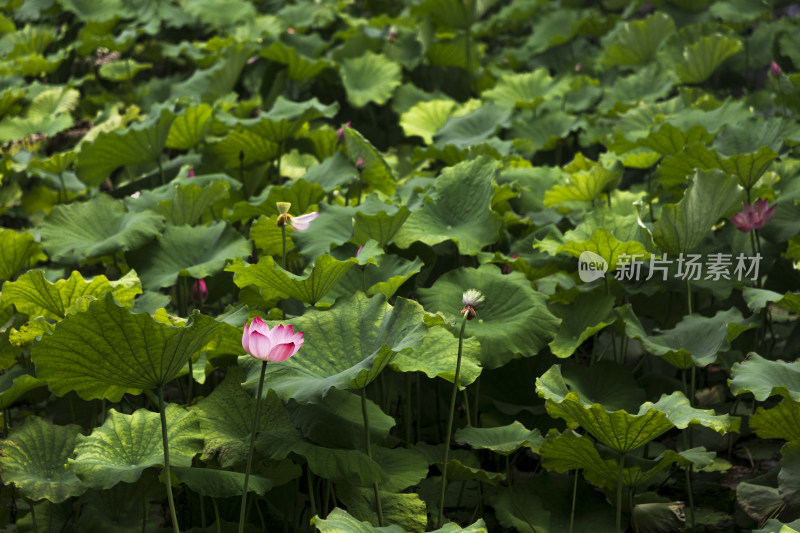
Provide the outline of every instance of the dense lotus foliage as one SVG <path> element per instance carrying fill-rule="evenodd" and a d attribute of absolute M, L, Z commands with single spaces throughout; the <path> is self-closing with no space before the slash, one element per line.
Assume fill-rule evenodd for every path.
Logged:
<path fill-rule="evenodd" d="M 0 530 L 6 532 L 264 531 L 609 533 L 800 531 L 800 159 L 800 4 L 786 0 L 505 0 L 4 0 L 0 6 Z"/>

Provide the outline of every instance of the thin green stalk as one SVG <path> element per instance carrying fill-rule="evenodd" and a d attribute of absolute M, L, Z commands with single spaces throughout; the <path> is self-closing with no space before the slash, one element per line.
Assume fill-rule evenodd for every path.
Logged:
<path fill-rule="evenodd" d="M 570 524 L 569 533 L 573 533 L 574 527 L 574 519 L 576 506 L 579 469 L 575 469 L 574 474 L 574 481 L 573 486 L 572 501 L 570 519 Z"/>
<path fill-rule="evenodd" d="M 359 171 L 359 176 L 357 186 L 357 197 L 356 206 L 360 206 L 361 199 L 362 193 L 362 181 L 361 176 Z"/>
<path fill-rule="evenodd" d="M 257 499 L 254 501 L 256 510 L 258 514 L 262 529 L 262 533 L 267 531 L 265 520 L 262 512 L 258 503 Z"/>
<path fill-rule="evenodd" d="M 207 528 L 206 517 L 204 500 L 204 496 L 201 494 L 199 495 L 200 499 L 200 506 L 201 522 L 201 526 L 204 531 Z"/>
<path fill-rule="evenodd" d="M 449 452 L 456 400 L 460 378 L 460 371 L 462 356 L 463 340 L 466 323 L 469 313 L 464 313 L 460 330 L 456 369 L 451 397 L 450 408 L 445 438 L 445 452 L 442 471 L 442 481 L 440 497 L 440 503 L 436 525 L 437 529 L 442 527 L 447 481 L 447 467 L 449 456 Z"/>
<path fill-rule="evenodd" d="M 262 394 L 267 364 L 266 359 L 262 364 L 256 401 L 254 417 L 250 442 L 243 486 L 242 500 L 240 508 L 239 533 L 243 533 L 245 524 L 247 505 L 248 489 L 249 477 L 251 469 L 254 447 L 254 443 L 259 421 L 260 409 L 262 403 Z"/>
<path fill-rule="evenodd" d="M 287 268 L 286 244 L 286 230 L 285 225 L 281 226 L 282 238 L 282 265 L 283 269 L 288 271 Z"/>
<path fill-rule="evenodd" d="M 475 392 L 473 413 L 474 415 L 474 422 L 472 426 L 479 427 L 480 423 L 479 418 L 479 409 L 480 387 L 480 374 L 475 381 Z"/>
<path fill-rule="evenodd" d="M 366 393 L 365 388 L 361 388 L 361 397 L 362 413 L 364 421 L 364 430 L 366 451 L 369 458 L 372 459 L 371 442 L 369 428 L 370 428 L 368 415 Z M 379 527 L 384 527 L 384 520 L 378 482 L 374 482 L 373 486 L 379 523 Z"/>
<path fill-rule="evenodd" d="M 221 533 L 221 529 L 220 516 L 217 503 L 216 502 L 215 498 L 212 497 L 211 499 L 214 512 L 215 516 L 216 528 L 217 533 Z"/>
<path fill-rule="evenodd" d="M 404 376 L 405 382 L 405 395 L 404 410 L 406 441 L 409 446 L 413 444 L 412 439 L 412 420 L 411 418 L 412 414 L 411 405 L 412 393 L 411 382 L 409 374 L 405 372 Z"/>
<path fill-rule="evenodd" d="M 34 508 L 35 506 L 32 501 L 29 501 L 29 506 L 33 527 L 33 529 L 34 533 L 38 533 L 38 528 Z"/>
<path fill-rule="evenodd" d="M 180 533 L 171 484 L 171 476 L 169 456 L 169 449 L 167 427 L 165 408 L 165 404 L 163 396 L 163 385 L 158 388 L 159 396 L 159 407 L 161 422 L 162 435 L 164 458 L 164 469 L 165 483 L 167 487 L 167 494 L 173 528 L 176 533 Z"/>
<path fill-rule="evenodd" d="M 622 533 L 621 523 L 622 525 L 622 503 L 623 481 L 623 475 L 625 454 L 621 454 L 619 461 L 618 475 L 617 480 L 617 490 L 616 513 L 616 527 L 617 533 Z"/>
<path fill-rule="evenodd" d="M 692 304 L 692 294 L 690 281 L 687 277 L 686 281 L 687 295 L 687 299 L 688 313 L 691 317 L 693 311 Z"/>
<path fill-rule="evenodd" d="M 142 533 L 146 533 L 147 525 L 147 504 L 144 484 L 141 484 L 141 492 L 142 514 L 142 530 L 141 528 Z"/>
<path fill-rule="evenodd" d="M 463 399 L 465 407 L 465 415 L 466 421 L 468 426 L 472 424 L 469 404 L 469 400 L 468 395 L 466 389 L 462 390 Z"/>
<path fill-rule="evenodd" d="M 161 160 L 160 153 L 157 158 L 157 162 L 159 170 L 161 183 L 162 186 L 166 183 L 165 176 L 162 165 Z"/>
<path fill-rule="evenodd" d="M 317 516 L 317 509 L 315 492 L 312 473 L 307 462 L 306 467 L 306 475 L 309 493 L 309 497 L 310 501 L 312 516 Z"/>
<path fill-rule="evenodd" d="M 686 469 L 686 476 L 687 496 L 689 501 L 691 517 L 691 530 L 693 533 L 696 529 L 696 525 L 695 510 L 693 498 L 693 492 L 691 478 L 693 467 L 693 465 L 689 465 Z"/>

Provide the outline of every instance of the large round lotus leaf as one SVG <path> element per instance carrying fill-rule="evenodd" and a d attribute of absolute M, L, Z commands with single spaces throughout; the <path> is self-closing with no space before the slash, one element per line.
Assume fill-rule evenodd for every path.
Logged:
<path fill-rule="evenodd" d="M 33 235 L 23 232 L 18 233 L 12 229 L 0 228 L 0 281 L 12 279 L 22 268 L 31 266 L 40 261 L 46 260 L 47 256 L 40 251 L 39 246 L 35 241 Z"/>
<path fill-rule="evenodd" d="M 608 388 L 597 375 L 590 375 L 594 370 L 581 372 L 569 383 L 562 376 L 560 366 L 555 365 L 536 380 L 536 388 L 539 395 L 547 399 L 546 408 L 551 416 L 564 419 L 571 428 L 581 427 L 603 444 L 620 453 L 625 453 L 640 447 L 673 428 L 684 429 L 690 425 L 701 425 L 714 430 L 721 434 L 738 429 L 740 419 L 726 415 L 715 415 L 713 411 L 696 409 L 691 406 L 688 399 L 680 392 L 664 395 L 657 403 L 646 402 L 640 406 L 637 414 L 630 414 L 625 409 L 613 410 L 618 401 L 609 402 L 611 408 L 596 402 L 591 396 L 601 397 L 610 393 L 602 391 Z M 581 388 L 598 390 L 593 394 L 583 394 Z M 626 380 L 621 380 L 619 385 L 624 385 Z M 572 392 L 572 387 L 579 392 Z"/>
<path fill-rule="evenodd" d="M 508 455 L 522 447 L 527 447 L 537 452 L 544 439 L 538 429 L 528 430 L 520 421 L 515 421 L 511 424 L 506 426 L 487 428 L 469 426 L 455 431 L 454 440 L 459 444 L 467 444 L 476 449 L 488 449 L 503 455 Z"/>
<path fill-rule="evenodd" d="M 220 325 L 209 317 L 195 313 L 189 326 L 175 327 L 158 322 L 146 313 L 134 314 L 116 304 L 111 294 L 107 293 L 105 297 L 92 303 L 87 311 L 68 316 L 57 325 L 54 333 L 46 336 L 32 348 L 32 356 L 37 368 L 38 377 L 47 381 L 54 393 L 60 397 L 73 389 L 85 400 L 104 398 L 117 402 L 126 393 L 138 394 L 144 389 L 154 389 L 172 380 L 184 366 L 191 356 L 204 347 Z"/>
<path fill-rule="evenodd" d="M 481 362 L 486 368 L 496 368 L 502 366 L 517 354 L 534 355 L 545 347 L 557 332 L 560 320 L 551 313 L 546 306 L 547 298 L 533 289 L 523 274 L 517 272 L 505 275 L 494 265 L 482 265 L 479 269 L 461 268 L 449 272 L 437 280 L 431 288 L 417 291 L 421 302 L 429 312 L 442 312 L 448 316 L 459 316 L 463 307 L 462 294 L 469 289 L 478 289 L 485 297 L 485 301 L 477 310 L 477 318 L 467 322 L 465 335 L 477 337 L 481 344 L 482 351 Z"/>
<path fill-rule="evenodd" d="M 13 483 L 25 497 L 34 500 L 46 499 L 55 503 L 59 503 L 71 497 L 81 495 L 87 488 L 73 471 L 66 469 L 67 460 L 73 453 L 77 437 L 82 429 L 78 425 L 58 426 L 49 424 L 39 417 L 31 416 L 26 421 L 23 426 L 13 432 L 9 440 L 2 441 L 2 455 L 0 455 L 0 470 L 4 484 Z"/>
<path fill-rule="evenodd" d="M 252 433 L 255 404 L 254 398 L 243 390 L 240 382 L 245 378 L 242 370 L 233 366 L 228 371 L 225 379 L 214 391 L 191 408 L 197 413 L 204 441 L 202 460 L 207 461 L 217 460 L 224 469 L 238 464 L 243 464 L 247 453 L 247 437 Z M 258 432 L 295 429 L 284 406 L 274 393 L 268 392 L 259 421 Z"/>
<path fill-rule="evenodd" d="M 191 490 L 200 494 L 214 498 L 223 498 L 237 496 L 241 496 L 244 484 L 245 473 L 212 469 L 208 468 L 176 467 L 173 471 L 180 480 L 188 486 Z M 262 496 L 272 488 L 274 484 L 272 479 L 251 475 L 248 484 L 248 492 L 254 492 Z"/>
<path fill-rule="evenodd" d="M 381 294 L 368 299 L 360 293 L 347 300 L 340 300 L 327 311 L 311 310 L 302 316 L 285 322 L 294 326 L 294 330 L 304 332 L 304 343 L 299 352 L 283 363 L 268 364 L 266 386 L 273 389 L 283 400 L 294 399 L 300 403 L 319 403 L 330 389 L 361 389 L 376 378 L 397 352 L 414 349 L 420 345 L 427 329 L 423 322 L 424 311 L 420 305 L 412 301 L 398 298 L 394 307 L 386 303 Z M 248 387 L 258 379 L 261 363 L 248 356 L 239 360 L 249 367 Z"/>
<path fill-rule="evenodd" d="M 59 320 L 64 318 L 73 307 L 83 297 L 101 298 L 105 293 L 111 293 L 118 302 L 125 307 L 132 307 L 134 298 L 142 292 L 141 284 L 134 270 L 116 281 L 110 281 L 103 275 L 85 280 L 78 271 L 73 271 L 68 279 L 60 279 L 54 283 L 47 280 L 42 270 L 30 270 L 13 282 L 8 282 L 3 285 L 2 300 L 5 304 L 13 304 L 19 312 L 27 314 L 31 318 L 42 316 L 49 319 Z"/>
<path fill-rule="evenodd" d="M 137 213 L 127 212 L 124 203 L 120 200 L 115 200 L 106 195 L 100 195 L 86 202 L 56 206 L 47 218 L 42 222 L 41 229 L 43 246 L 53 260 L 66 263 L 78 263 L 87 258 L 112 254 L 120 250 L 132 250 L 141 247 L 161 230 L 163 223 L 161 216 L 151 211 Z"/>
<path fill-rule="evenodd" d="M 401 84 L 402 72 L 399 65 L 385 57 L 368 51 L 360 57 L 343 60 L 341 70 L 342 80 L 347 93 L 348 101 L 356 108 L 362 107 L 371 102 L 383 104 L 391 97 L 395 88 Z"/>
<path fill-rule="evenodd" d="M 455 241 L 460 254 L 474 255 L 487 245 L 495 242 L 500 225 L 499 221 L 491 210 L 492 181 L 498 162 L 488 157 L 483 156 L 445 169 L 434 182 L 431 193 L 434 202 L 426 202 L 417 210 L 412 212 L 395 236 L 395 243 L 402 248 L 407 248 L 417 241 L 430 245 L 434 245 L 448 240 Z"/>
<path fill-rule="evenodd" d="M 42 387 L 46 387 L 46 383 L 42 380 L 35 377 L 32 369 L 17 365 L 5 371 L 0 376 L 0 409 L 6 409 L 12 405 L 18 400 L 32 390 Z"/>
<path fill-rule="evenodd" d="M 763 401 L 773 395 L 779 395 L 790 398 L 795 401 L 800 401 L 800 369 L 797 364 L 785 361 L 772 361 L 764 358 L 752 352 L 743 363 L 735 363 L 731 369 L 732 377 L 729 383 L 730 389 L 734 396 L 749 392 L 753 394 L 756 400 Z"/>
<path fill-rule="evenodd" d="M 228 260 L 250 256 L 252 248 L 252 244 L 225 222 L 221 221 L 213 225 L 196 227 L 168 225 L 163 235 L 131 258 L 131 264 L 139 271 L 144 288 L 155 289 L 174 285 L 180 275 L 202 278 L 220 273 Z"/>
<path fill-rule="evenodd" d="M 317 516 L 313 517 L 311 522 L 320 532 L 343 533 L 404 533 L 404 529 L 398 525 L 393 525 L 382 527 L 373 526 L 370 522 L 356 519 L 344 510 L 337 507 L 324 520 Z"/>
<path fill-rule="evenodd" d="M 74 458 L 70 460 L 70 469 L 89 486 L 96 489 L 108 489 L 120 482 L 132 483 L 138 480 L 143 470 L 152 466 L 164 464 L 164 458 L 160 414 L 142 409 L 137 410 L 130 416 L 111 409 L 107 413 L 105 423 L 87 436 L 79 435 Z M 171 465 L 187 467 L 191 465 L 192 459 L 201 449 L 201 436 L 196 415 L 170 403 L 166 409 L 167 431 Z"/>

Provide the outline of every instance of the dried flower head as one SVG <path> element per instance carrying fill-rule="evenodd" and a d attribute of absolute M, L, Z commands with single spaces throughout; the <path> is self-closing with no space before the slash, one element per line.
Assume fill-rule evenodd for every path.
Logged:
<path fill-rule="evenodd" d="M 475 309 L 485 302 L 485 296 L 477 289 L 469 289 L 463 293 L 462 300 L 464 307 L 461 312 L 462 316 L 466 315 L 468 320 L 475 318 L 476 314 Z"/>
<path fill-rule="evenodd" d="M 286 202 L 277 202 L 276 204 L 279 214 L 276 223 L 278 227 L 289 226 L 294 230 L 299 231 L 306 230 L 309 226 L 310 222 L 319 216 L 319 212 L 314 212 L 299 216 L 294 217 L 288 213 L 292 203 Z"/>

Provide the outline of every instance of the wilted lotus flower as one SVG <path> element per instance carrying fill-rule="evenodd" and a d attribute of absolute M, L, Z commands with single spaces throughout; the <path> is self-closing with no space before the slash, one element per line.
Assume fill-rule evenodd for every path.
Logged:
<path fill-rule="evenodd" d="M 464 307 L 461 312 L 462 316 L 466 315 L 468 320 L 475 318 L 476 314 L 475 309 L 485 301 L 484 295 L 478 289 L 470 289 L 463 293 L 462 300 Z"/>
<path fill-rule="evenodd" d="M 277 206 L 279 213 L 277 221 L 277 226 L 282 227 L 287 225 L 297 231 L 302 231 L 307 229 L 312 221 L 319 216 L 319 212 L 314 212 L 295 217 L 294 216 L 287 214 L 292 204 L 288 202 L 277 202 Z"/>
<path fill-rule="evenodd" d="M 206 301 L 208 297 L 208 291 L 206 283 L 203 279 L 200 279 L 195 281 L 195 282 L 192 286 L 191 292 L 193 301 L 200 301 L 201 303 Z"/>
<path fill-rule="evenodd" d="M 780 66 L 773 60 L 769 66 L 769 70 L 770 74 L 774 77 L 779 77 L 783 72 Z"/>
<path fill-rule="evenodd" d="M 277 362 L 285 361 L 296 353 L 303 344 L 303 332 L 295 333 L 292 326 L 278 325 L 271 329 L 264 321 L 256 316 L 248 327 L 245 321 L 242 342 L 243 349 L 250 355 L 262 361 Z"/>
<path fill-rule="evenodd" d="M 352 123 L 348 121 L 341 127 L 337 130 L 337 138 L 340 143 L 344 142 L 345 138 L 345 135 L 344 128 L 350 128 Z"/>
<path fill-rule="evenodd" d="M 761 229 L 774 215 L 776 205 L 769 207 L 767 199 L 757 199 L 752 206 L 746 203 L 744 205 L 743 210 L 732 217 L 731 220 L 739 231 L 744 232 L 748 232 L 754 229 Z"/>

